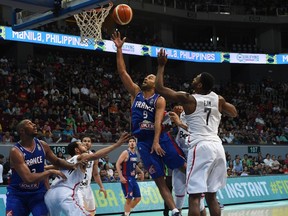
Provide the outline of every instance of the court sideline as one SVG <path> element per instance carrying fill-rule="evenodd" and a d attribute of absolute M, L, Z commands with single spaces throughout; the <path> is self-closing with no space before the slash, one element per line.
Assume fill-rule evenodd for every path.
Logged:
<path fill-rule="evenodd" d="M 288 199 L 283 201 L 263 202 L 259 203 L 245 204 L 233 205 L 225 206 L 224 210 L 222 210 L 222 216 L 288 216 Z M 156 211 L 154 212 L 136 213 L 132 213 L 131 216 L 133 215 L 146 216 L 161 216 L 164 214 L 160 211 Z M 184 209 L 182 213 L 183 216 L 187 216 L 188 214 L 188 210 Z M 207 216 L 209 216 L 208 210 L 207 208 Z"/>

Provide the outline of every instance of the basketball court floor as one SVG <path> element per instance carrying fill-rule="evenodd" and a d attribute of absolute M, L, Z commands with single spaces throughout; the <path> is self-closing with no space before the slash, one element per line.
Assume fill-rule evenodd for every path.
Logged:
<path fill-rule="evenodd" d="M 247 204 L 233 205 L 225 206 L 223 210 L 221 215 L 224 216 L 288 216 L 288 199 L 283 201 L 263 202 L 259 203 Z M 130 215 L 149 216 L 163 216 L 162 212 L 157 211 L 157 212 L 135 213 Z M 187 216 L 188 215 L 188 211 L 189 210 L 185 209 L 181 212 L 183 216 Z M 209 212 L 207 208 L 207 216 L 209 216 Z"/>

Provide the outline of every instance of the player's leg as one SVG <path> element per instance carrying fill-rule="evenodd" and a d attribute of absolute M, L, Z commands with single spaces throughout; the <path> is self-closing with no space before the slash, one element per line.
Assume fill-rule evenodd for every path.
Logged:
<path fill-rule="evenodd" d="M 44 200 L 44 198 L 45 192 L 41 192 L 43 193 L 39 193 L 32 195 L 34 196 L 29 199 L 29 208 L 31 209 L 32 215 L 47 216 L 49 212 Z"/>
<path fill-rule="evenodd" d="M 133 179 L 131 177 L 127 177 L 127 182 L 125 184 L 121 183 L 122 190 L 125 198 L 126 198 L 126 201 L 124 205 L 124 211 L 123 216 L 127 216 L 130 215 L 131 209 L 131 205 L 133 201 Z"/>
<path fill-rule="evenodd" d="M 26 203 L 26 201 L 30 198 L 28 197 L 20 197 L 16 195 L 9 193 L 7 193 L 6 208 L 6 215 L 21 216 L 29 216 L 29 211 L 28 206 Z"/>
<path fill-rule="evenodd" d="M 49 216 L 60 216 L 61 212 L 61 207 L 60 205 L 61 201 L 57 194 L 57 193 L 56 189 L 49 189 L 46 193 L 44 198 L 46 206 L 49 212 Z"/>
<path fill-rule="evenodd" d="M 207 182 L 207 193 L 205 193 L 205 197 L 210 213 L 211 216 L 219 216 L 221 215 L 221 211 L 220 206 L 217 199 L 216 194 L 217 191 L 225 186 L 227 177 L 225 151 L 221 143 L 219 142 L 211 142 L 209 143 L 209 147 L 214 153 L 215 157 L 213 165 L 214 165 L 213 168 L 209 174 Z"/>
<path fill-rule="evenodd" d="M 174 169 L 172 173 L 172 183 L 175 196 L 174 198 L 176 206 L 179 210 L 180 212 L 182 208 L 183 207 L 186 195 L 186 174 L 182 172 L 182 171 L 178 169 Z"/>
<path fill-rule="evenodd" d="M 89 212 L 91 216 L 94 216 L 95 214 L 96 208 L 95 201 L 94 197 L 93 192 L 90 186 L 89 185 L 85 187 L 84 186 L 82 193 L 84 193 L 83 197 L 84 201 L 84 208 Z"/>
<path fill-rule="evenodd" d="M 189 194 L 189 205 L 188 203 L 189 207 L 188 216 L 200 216 L 200 205 L 201 193 L 197 193 L 199 194 Z"/>
<path fill-rule="evenodd" d="M 141 201 L 141 195 L 139 186 L 135 178 L 133 178 L 133 197 L 134 197 L 131 203 L 130 208 L 131 206 L 131 211 L 133 211 L 133 210 L 137 204 Z"/>
<path fill-rule="evenodd" d="M 158 155 L 154 152 L 151 155 L 151 147 L 150 147 L 145 143 L 138 142 L 138 149 L 144 165 L 146 170 L 148 170 L 149 173 L 152 178 L 155 182 L 158 188 L 163 199 L 172 211 L 173 214 L 179 212 L 175 205 L 172 195 L 167 186 L 165 182 L 164 175 L 165 175 L 164 170 L 164 165 L 162 160 L 163 158 Z M 181 162 L 179 162 L 179 166 L 182 166 L 185 161 L 183 158 Z M 171 158 L 172 162 L 175 158 Z"/>
<path fill-rule="evenodd" d="M 154 180 L 164 201 L 167 205 L 172 211 L 172 215 L 181 215 L 178 209 L 177 209 L 171 193 L 168 187 L 165 182 L 164 176 L 161 176 L 154 179 Z"/>
<path fill-rule="evenodd" d="M 200 205 L 200 215 L 202 216 L 206 216 L 206 211 L 205 204 L 204 200 L 205 202 L 205 194 L 201 194 Z"/>
<path fill-rule="evenodd" d="M 209 210 L 211 216 L 220 216 L 221 214 L 221 210 L 216 197 L 216 193 L 207 193 L 206 192 L 205 197 Z"/>
<path fill-rule="evenodd" d="M 166 176 L 168 175 L 165 176 L 165 181 L 168 188 L 169 188 L 169 189 L 171 193 L 173 188 L 172 183 L 172 176 L 170 175 Z M 170 209 L 166 203 L 165 201 L 164 204 L 163 216 L 169 216 L 169 213 Z"/>
<path fill-rule="evenodd" d="M 173 170 L 173 169 L 178 168 L 184 173 L 185 173 L 186 169 L 186 161 L 184 153 L 180 147 L 167 135 L 167 138 L 163 139 L 160 140 L 160 144 L 162 149 L 166 152 L 164 156 L 162 158 L 167 167 Z"/>

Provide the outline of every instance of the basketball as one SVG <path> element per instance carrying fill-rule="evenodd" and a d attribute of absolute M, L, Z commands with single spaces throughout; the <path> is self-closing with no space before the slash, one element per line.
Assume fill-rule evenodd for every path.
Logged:
<path fill-rule="evenodd" d="M 113 18 L 116 23 L 120 25 L 127 25 L 132 20 L 133 16 L 133 12 L 131 7 L 125 4 L 120 4 L 116 6 L 113 11 Z"/>

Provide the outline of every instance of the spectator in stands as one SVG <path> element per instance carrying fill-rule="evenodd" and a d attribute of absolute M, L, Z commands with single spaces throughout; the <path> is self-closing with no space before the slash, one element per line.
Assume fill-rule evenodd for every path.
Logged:
<path fill-rule="evenodd" d="M 232 171 L 238 175 L 239 176 L 243 171 L 243 167 L 241 163 L 240 164 L 240 159 L 238 158 L 235 159 L 235 165 L 234 163 Z"/>
<path fill-rule="evenodd" d="M 13 144 L 14 140 L 13 136 L 11 135 L 9 131 L 6 131 L 3 136 L 2 138 L 2 142 L 5 144 Z"/>
<path fill-rule="evenodd" d="M 278 174 L 279 172 L 280 167 L 281 165 L 278 160 L 277 160 L 275 155 L 272 155 L 272 164 L 271 169 L 272 167 L 272 171 L 274 174 Z"/>
<path fill-rule="evenodd" d="M 268 153 L 267 152 L 266 157 L 263 161 L 265 166 L 272 167 L 273 160 L 271 158 L 270 154 Z"/>
<path fill-rule="evenodd" d="M 3 167 L 4 159 L 4 155 L 0 154 L 0 185 L 2 185 L 4 181 L 3 180 L 3 174 L 4 168 Z"/>
<path fill-rule="evenodd" d="M 52 130 L 52 136 L 53 142 L 56 142 L 57 143 L 61 141 L 62 137 L 62 127 L 61 129 L 60 124 L 56 124 L 55 128 Z"/>
<path fill-rule="evenodd" d="M 100 177 L 102 182 L 110 182 L 110 180 L 105 169 L 101 169 L 100 172 Z"/>
<path fill-rule="evenodd" d="M 288 142 L 288 140 L 284 133 L 285 132 L 279 132 L 279 133 L 276 137 L 277 144 L 281 144 L 286 143 Z"/>
<path fill-rule="evenodd" d="M 103 165 L 108 164 L 111 169 L 114 169 L 115 168 L 113 164 L 109 161 L 109 156 L 107 155 L 105 155 L 103 163 L 105 164 Z"/>
<path fill-rule="evenodd" d="M 105 127 L 101 133 L 101 135 L 105 142 L 112 142 L 112 134 L 108 127 Z"/>
<path fill-rule="evenodd" d="M 244 166 L 243 171 L 240 175 L 241 176 L 248 176 L 249 174 L 249 170 L 247 166 Z"/>
<path fill-rule="evenodd" d="M 66 118 L 66 125 L 70 125 L 74 132 L 78 131 L 77 130 L 76 122 L 71 112 L 69 112 L 67 117 Z"/>
<path fill-rule="evenodd" d="M 69 125 L 67 125 L 65 129 L 62 131 L 62 135 L 61 138 L 62 136 L 62 141 L 66 142 L 70 142 L 74 136 L 74 132 L 71 126 Z"/>
<path fill-rule="evenodd" d="M 43 139 L 46 143 L 51 144 L 54 142 L 52 136 L 53 136 L 51 131 L 47 130 L 43 133 Z"/>
<path fill-rule="evenodd" d="M 65 156 L 63 155 L 62 151 L 58 151 L 56 155 L 58 158 L 65 159 L 66 160 Z"/>
<path fill-rule="evenodd" d="M 285 156 L 284 164 L 288 166 L 288 153 L 286 153 Z"/>

